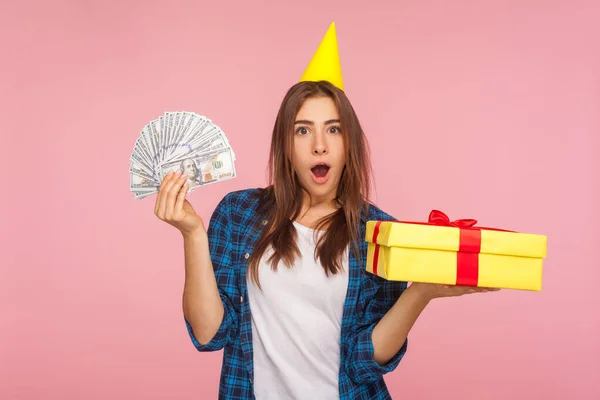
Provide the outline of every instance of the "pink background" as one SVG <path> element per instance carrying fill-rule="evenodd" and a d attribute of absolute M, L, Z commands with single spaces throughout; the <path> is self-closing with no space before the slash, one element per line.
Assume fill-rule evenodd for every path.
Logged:
<path fill-rule="evenodd" d="M 336 20 L 347 93 L 359 113 L 371 143 L 377 186 L 376 203 L 400 219 L 425 220 L 431 208 L 443 209 L 452 218 L 477 218 L 481 224 L 547 235 L 549 245 L 541 293 L 511 291 L 436 300 L 428 307 L 412 331 L 409 351 L 397 370 L 386 377 L 394 399 L 598 399 L 600 362 L 599 262 L 600 222 L 600 33 L 598 1 L 402 1 L 370 2 L 326 1 L 282 2 L 174 1 L 167 2 L 15 1 L 3 5 L 1 86 L 2 142 L 0 297 L 0 399 L 216 399 L 221 353 L 199 354 L 191 345 L 182 318 L 183 252 L 179 233 L 153 216 L 153 198 L 135 202 L 128 190 L 128 158 L 141 127 L 167 110 L 191 110 L 211 117 L 227 134 L 237 154 L 238 178 L 194 192 L 189 200 L 207 221 L 218 200 L 229 191 L 264 184 L 270 134 L 278 106 L 287 88 L 297 81 L 331 21 Z"/>

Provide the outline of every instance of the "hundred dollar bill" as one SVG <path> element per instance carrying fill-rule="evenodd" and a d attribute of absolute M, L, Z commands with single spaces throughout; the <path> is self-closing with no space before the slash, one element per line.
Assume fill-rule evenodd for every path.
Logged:
<path fill-rule="evenodd" d="M 198 156 L 185 158 L 164 163 L 161 166 L 161 180 L 168 172 L 173 171 L 173 172 L 182 171 L 187 177 L 190 189 L 209 184 L 233 178 L 236 176 L 235 167 L 230 148 L 224 148 L 216 151 L 199 155 Z"/>
<path fill-rule="evenodd" d="M 148 124 L 147 126 L 145 126 L 142 132 L 143 133 L 143 137 L 145 140 L 147 148 L 150 150 L 151 160 L 151 164 L 153 161 L 153 157 L 157 152 L 156 147 L 154 143 L 153 137 Z"/>
<path fill-rule="evenodd" d="M 185 138 L 185 141 L 192 145 L 196 144 L 196 143 L 204 141 L 208 138 L 213 137 L 216 135 L 223 135 L 222 130 L 218 127 L 214 125 L 202 125 L 200 133 L 194 132 L 193 136 Z"/>
<path fill-rule="evenodd" d="M 184 135 L 197 123 L 198 119 L 196 114 L 190 113 L 179 113 L 175 115 L 175 130 L 169 144 L 167 151 L 167 156 L 165 157 L 165 161 L 171 160 L 173 154 L 176 150 L 177 144 Z"/>
<path fill-rule="evenodd" d="M 231 149 L 232 158 L 235 162 L 236 158 L 235 153 L 229 144 L 227 138 L 221 129 L 213 127 L 206 136 L 197 138 L 193 143 L 184 143 L 180 145 L 180 148 L 184 150 L 185 157 L 196 156 L 200 154 L 221 148 L 228 147 Z M 181 156 L 177 157 L 172 157 L 171 160 L 180 159 Z"/>
<path fill-rule="evenodd" d="M 161 156 L 158 161 L 159 163 L 163 161 L 163 157 L 165 146 L 164 142 L 166 134 L 165 130 L 164 121 L 164 116 L 160 116 L 158 119 L 158 135 L 160 151 Z"/>
<path fill-rule="evenodd" d="M 227 147 L 231 148 L 227 137 L 224 133 L 219 127 L 215 126 L 211 126 L 207 132 L 200 137 L 196 138 L 191 142 L 187 146 L 188 150 L 191 154 L 195 154 L 199 152 L 204 152 L 208 148 Z M 235 150 L 231 149 L 231 153 L 234 161 L 236 160 Z M 219 145 L 221 142 L 223 146 Z"/>
<path fill-rule="evenodd" d="M 211 146 L 219 140 L 222 136 L 219 131 L 213 132 L 200 139 L 193 142 L 185 145 L 185 149 L 186 155 L 197 153 Z"/>
<path fill-rule="evenodd" d="M 199 156 L 205 153 L 209 153 L 215 151 L 219 149 L 227 148 L 229 147 L 224 140 L 220 137 L 207 141 L 190 151 L 186 157 L 194 157 Z M 232 158 L 235 162 L 235 156 L 234 158 L 233 150 L 230 149 L 232 154 Z"/>
<path fill-rule="evenodd" d="M 169 152 L 170 148 L 174 135 L 174 131 L 177 126 L 178 121 L 179 123 L 179 117 L 183 114 L 179 112 L 171 112 L 165 113 L 167 124 L 167 135 L 166 156 L 168 157 Z"/>
<path fill-rule="evenodd" d="M 150 176 L 154 176 L 154 168 L 145 164 L 147 163 L 140 157 L 138 153 L 134 152 L 130 157 L 130 163 L 133 162 L 138 167 L 148 174 Z"/>
<path fill-rule="evenodd" d="M 148 123 L 148 128 L 150 132 L 151 139 L 153 143 L 155 152 L 153 155 L 153 164 L 158 165 L 162 159 L 162 149 L 160 145 L 160 130 L 159 123 L 158 119 L 152 121 Z"/>
<path fill-rule="evenodd" d="M 168 153 L 163 162 L 165 162 L 173 159 L 174 155 L 178 153 L 178 144 L 183 141 L 188 132 L 193 132 L 196 128 L 197 124 L 200 122 L 200 118 L 196 114 L 190 113 L 182 113 L 179 119 L 173 138 L 169 144 Z"/>
<path fill-rule="evenodd" d="M 139 192 L 143 192 L 157 190 L 159 185 L 154 179 L 149 178 L 145 176 L 139 175 L 134 172 L 130 172 L 130 191 Z"/>
<path fill-rule="evenodd" d="M 190 153 L 196 144 L 207 140 L 218 132 L 217 128 L 211 125 L 209 120 L 201 119 L 196 119 L 186 132 L 183 132 L 182 134 L 175 144 L 173 150 L 166 161 L 170 161 L 178 159 L 184 154 Z"/>
<path fill-rule="evenodd" d="M 140 136 L 136 141 L 133 152 L 137 154 L 139 158 L 144 160 L 146 166 L 150 166 L 152 165 L 151 161 L 152 157 L 150 152 L 146 146 L 142 137 Z"/>
<path fill-rule="evenodd" d="M 179 123 L 175 131 L 174 137 L 169 145 L 168 151 L 164 161 L 163 162 L 169 161 L 177 157 L 177 155 L 182 153 L 181 149 L 179 149 L 185 145 L 184 139 L 188 132 L 193 132 L 197 129 L 197 125 L 200 123 L 200 119 L 198 115 L 189 113 L 183 114 L 180 117 Z"/>
<path fill-rule="evenodd" d="M 139 176 L 144 177 L 147 179 L 152 180 L 156 182 L 156 177 L 151 174 L 150 174 L 140 165 L 136 162 L 134 161 L 130 161 L 130 173 L 135 174 Z"/>
<path fill-rule="evenodd" d="M 138 192 L 134 192 L 134 198 L 137 199 L 141 199 L 155 194 L 158 193 L 158 189 L 154 191 Z"/>

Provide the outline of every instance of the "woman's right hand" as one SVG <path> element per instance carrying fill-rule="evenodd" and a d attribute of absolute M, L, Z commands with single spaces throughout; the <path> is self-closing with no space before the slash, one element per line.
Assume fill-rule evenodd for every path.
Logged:
<path fill-rule="evenodd" d="M 186 176 L 181 174 L 181 171 L 174 173 L 171 170 L 164 178 L 159 189 L 155 205 L 155 215 L 160 219 L 179 229 L 183 236 L 192 236 L 199 233 L 206 232 L 203 221 L 200 216 L 196 213 L 191 205 L 185 197 L 189 186 Z"/>

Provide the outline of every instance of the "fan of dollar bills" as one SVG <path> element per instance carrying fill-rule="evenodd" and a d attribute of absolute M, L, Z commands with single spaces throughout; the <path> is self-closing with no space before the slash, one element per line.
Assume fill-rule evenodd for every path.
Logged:
<path fill-rule="evenodd" d="M 130 160 L 130 190 L 134 195 L 134 199 L 140 199 L 157 193 L 164 176 L 170 171 L 176 172 L 181 170 L 188 178 L 189 186 L 188 193 L 201 186 L 233 178 L 236 176 L 235 165 L 235 155 L 223 131 L 209 119 L 205 117 L 192 112 L 167 112 L 162 116 L 148 123 L 141 131 L 140 137 L 136 141 Z"/>

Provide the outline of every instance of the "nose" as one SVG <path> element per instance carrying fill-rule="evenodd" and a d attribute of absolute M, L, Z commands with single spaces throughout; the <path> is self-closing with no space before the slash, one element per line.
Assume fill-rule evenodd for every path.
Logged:
<path fill-rule="evenodd" d="M 314 154 L 317 155 L 323 155 L 327 153 L 327 150 L 323 147 L 315 147 L 315 149 L 313 151 Z"/>
<path fill-rule="evenodd" d="M 319 133 L 312 136 L 314 137 L 313 146 L 313 154 L 318 155 L 323 155 L 327 153 L 327 144 L 325 139 L 325 135 L 323 133 Z"/>

